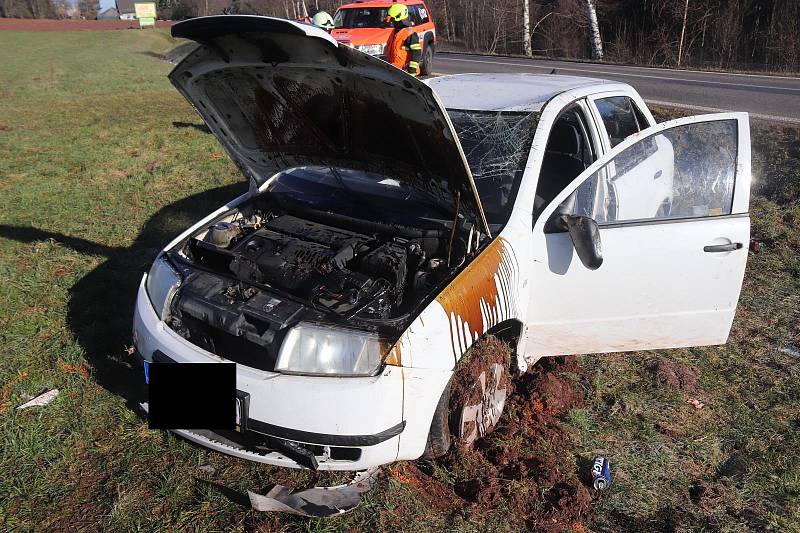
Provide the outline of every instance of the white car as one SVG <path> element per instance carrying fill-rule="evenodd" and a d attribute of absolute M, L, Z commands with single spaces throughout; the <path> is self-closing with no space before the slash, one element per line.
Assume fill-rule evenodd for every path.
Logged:
<path fill-rule="evenodd" d="M 191 102 L 251 184 L 250 191 L 197 222 L 167 246 L 141 281 L 135 313 L 134 343 L 146 363 L 235 363 L 236 430 L 174 429 L 177 434 L 212 449 L 238 457 L 281 466 L 352 471 L 443 452 L 452 438 L 468 442 L 490 430 L 502 412 L 507 376 L 545 356 L 723 344 L 728 338 L 745 269 L 749 238 L 750 140 L 747 114 L 729 113 L 685 118 L 657 125 L 640 96 L 629 85 L 593 79 L 553 75 L 465 74 L 420 81 L 381 61 L 339 44 L 326 33 L 309 26 L 266 17 L 228 16 L 193 19 L 173 25 L 173 35 L 201 43 L 169 75 L 174 85 Z M 478 371 L 459 362 L 472 345 L 491 334 L 513 345 L 513 361 L 494 361 Z M 473 405 L 454 405 L 448 395 L 452 376 L 468 371 L 480 398 Z"/>

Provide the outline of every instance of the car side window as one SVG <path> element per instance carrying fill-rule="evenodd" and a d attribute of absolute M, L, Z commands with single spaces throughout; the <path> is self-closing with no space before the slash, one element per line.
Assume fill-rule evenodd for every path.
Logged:
<path fill-rule="evenodd" d="M 586 180 L 571 197 L 573 201 L 572 214 L 593 218 L 599 225 L 656 219 L 708 217 L 731 214 L 737 161 L 738 127 L 736 119 L 685 124 L 668 129 L 637 142 L 621 152 Z"/>
<path fill-rule="evenodd" d="M 415 6 L 418 13 L 419 19 L 419 23 L 421 24 L 428 23 L 430 20 L 426 7 L 423 5 L 419 5 Z"/>
<path fill-rule="evenodd" d="M 648 125 L 641 112 L 637 109 L 635 104 L 629 97 L 621 96 L 602 98 L 595 100 L 595 104 L 608 134 L 612 148 L 624 140 L 629 136 L 647 128 Z"/>
<path fill-rule="evenodd" d="M 543 156 L 534 202 L 534 215 L 538 215 L 557 195 L 596 160 L 596 150 L 592 143 L 587 124 L 586 118 L 580 106 L 572 105 L 560 114 L 553 124 Z"/>
<path fill-rule="evenodd" d="M 412 25 L 416 25 L 419 23 L 418 20 L 418 15 L 415 6 L 408 6 L 409 18 Z"/>

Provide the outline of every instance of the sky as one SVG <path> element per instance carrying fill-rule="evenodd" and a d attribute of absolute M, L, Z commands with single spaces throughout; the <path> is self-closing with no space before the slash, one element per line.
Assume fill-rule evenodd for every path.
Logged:
<path fill-rule="evenodd" d="M 106 9 L 110 7 L 115 7 L 116 3 L 115 4 L 115 0 L 100 0 L 101 11 Z"/>

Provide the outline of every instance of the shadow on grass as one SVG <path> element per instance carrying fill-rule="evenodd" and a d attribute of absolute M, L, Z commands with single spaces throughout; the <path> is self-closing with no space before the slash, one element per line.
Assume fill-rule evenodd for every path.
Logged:
<path fill-rule="evenodd" d="M 162 60 L 166 59 L 164 54 L 148 50 L 144 51 L 140 51 L 139 54 L 151 57 Z"/>
<path fill-rule="evenodd" d="M 28 243 L 51 240 L 81 253 L 106 257 L 105 261 L 74 284 L 70 291 L 67 315 L 67 324 L 84 350 L 87 361 L 93 369 L 93 379 L 110 392 L 123 398 L 131 409 L 139 414 L 138 403 L 146 398 L 147 393 L 141 369 L 125 348 L 132 345 L 131 335 L 134 306 L 140 280 L 160 250 L 172 239 L 194 222 L 246 191 L 248 186 L 243 182 L 205 191 L 178 201 L 161 209 L 147 221 L 130 247 L 113 247 L 80 238 L 31 227 L 0 225 L 0 237 Z"/>
<path fill-rule="evenodd" d="M 172 126 L 179 129 L 192 128 L 202 133 L 210 134 L 211 132 L 207 125 L 202 123 L 195 123 L 180 121 L 173 121 Z"/>
<path fill-rule="evenodd" d="M 200 484 L 203 484 L 213 489 L 218 492 L 231 502 L 250 509 L 251 505 L 250 500 L 248 495 L 230 488 L 217 482 L 210 481 L 199 477 L 193 476 L 193 479 Z"/>

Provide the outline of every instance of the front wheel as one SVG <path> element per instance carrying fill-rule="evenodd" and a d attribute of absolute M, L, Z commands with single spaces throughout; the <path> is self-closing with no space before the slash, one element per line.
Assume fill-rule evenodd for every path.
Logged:
<path fill-rule="evenodd" d="M 472 382 L 463 390 L 464 394 L 457 401 L 451 413 L 451 426 L 456 437 L 456 442 L 463 447 L 470 447 L 479 438 L 491 433 L 499 422 L 508 396 L 510 379 L 507 366 L 498 362 L 493 362 L 488 364 Z"/>
<path fill-rule="evenodd" d="M 433 70 L 433 64 L 434 50 L 432 44 L 429 44 L 424 47 L 424 50 L 422 60 L 420 67 L 420 75 L 430 75 Z"/>
<path fill-rule="evenodd" d="M 471 447 L 477 439 L 489 434 L 494 430 L 500 419 L 511 388 L 510 366 L 511 362 L 511 349 L 509 345 L 494 337 L 486 337 L 478 342 L 462 357 L 447 388 L 440 399 L 433 417 L 427 446 L 423 457 L 428 458 L 440 457 L 448 451 L 452 440 L 458 447 Z"/>

